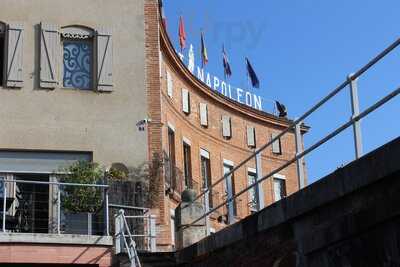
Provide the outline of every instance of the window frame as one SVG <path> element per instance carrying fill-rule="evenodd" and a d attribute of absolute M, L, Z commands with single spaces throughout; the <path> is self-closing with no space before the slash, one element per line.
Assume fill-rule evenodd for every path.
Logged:
<path fill-rule="evenodd" d="M 211 188 L 212 182 L 211 165 L 210 154 L 207 150 L 200 148 L 200 169 L 202 180 L 202 188 L 205 189 L 209 188 L 209 208 L 213 208 L 213 188 Z M 206 164 L 206 169 L 204 169 L 204 164 L 203 166 L 204 161 Z M 207 173 L 207 175 L 204 174 Z"/>
<path fill-rule="evenodd" d="M 229 160 L 223 159 L 223 175 L 224 175 L 228 172 L 225 172 L 225 167 L 229 168 L 231 172 L 234 167 L 234 162 L 233 162 Z M 236 193 L 235 186 L 235 174 L 234 172 L 228 177 L 230 177 L 232 189 L 232 195 L 233 197 Z M 238 216 L 237 202 L 236 199 L 233 199 L 233 216 L 236 217 Z M 227 179 L 225 179 L 224 188 L 225 193 L 228 198 L 228 196 Z M 229 202 L 227 202 L 226 205 L 227 210 L 229 213 L 229 205 L 228 207 Z"/>
<path fill-rule="evenodd" d="M 273 189 L 274 201 L 276 202 L 281 200 L 287 197 L 287 192 L 286 177 L 283 175 L 279 174 L 275 174 L 274 176 L 273 174 Z M 281 185 L 282 186 L 283 184 L 283 187 L 280 188 L 283 189 L 280 193 L 280 197 L 278 200 L 276 197 L 276 193 L 275 182 L 277 181 L 282 182 Z"/>
<path fill-rule="evenodd" d="M 248 204 L 249 208 L 251 214 L 255 212 L 257 212 L 257 207 L 259 200 L 258 201 L 257 191 L 256 189 L 257 185 L 255 185 L 255 186 L 249 189 L 249 195 L 248 193 L 249 200 Z M 247 171 L 247 179 L 248 185 L 246 186 L 250 186 L 252 183 L 250 183 L 250 177 L 251 175 L 254 179 L 254 183 L 257 181 L 257 173 L 256 169 L 250 168 L 248 168 Z M 251 196 L 253 193 L 254 195 L 254 202 L 252 206 L 251 204 L 253 200 Z"/>
<path fill-rule="evenodd" d="M 191 143 L 184 139 L 182 143 L 183 153 L 183 158 L 184 178 L 184 184 L 185 188 L 193 189 L 193 183 L 192 168 L 192 164 L 191 159 L 192 161 L 191 152 Z"/>

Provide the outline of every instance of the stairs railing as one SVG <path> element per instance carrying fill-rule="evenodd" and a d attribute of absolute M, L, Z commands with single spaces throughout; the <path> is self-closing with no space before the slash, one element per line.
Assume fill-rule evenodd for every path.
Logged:
<path fill-rule="evenodd" d="M 129 265 L 132 267 L 141 267 L 140 261 L 138 255 L 136 248 L 136 244 L 131 233 L 123 210 L 119 210 L 118 214 L 115 218 L 115 245 L 116 255 L 126 251 L 128 255 L 129 260 L 131 264 Z"/>

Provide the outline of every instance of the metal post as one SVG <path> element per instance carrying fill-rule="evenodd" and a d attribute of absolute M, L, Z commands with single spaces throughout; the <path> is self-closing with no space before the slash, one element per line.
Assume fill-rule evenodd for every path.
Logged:
<path fill-rule="evenodd" d="M 6 230 L 6 206 L 7 194 L 7 190 L 6 183 L 3 181 L 2 180 L 3 186 L 3 206 L 2 223 L 2 230 L 5 234 Z"/>
<path fill-rule="evenodd" d="M 296 156 L 302 153 L 303 151 L 303 146 L 301 130 L 301 126 L 302 122 L 299 122 L 299 123 L 295 125 L 295 134 L 296 152 Z M 303 158 L 298 158 L 296 161 L 298 178 L 299 188 L 301 189 L 305 187 L 305 174 L 304 169 Z"/>
<path fill-rule="evenodd" d="M 256 196 L 257 200 L 257 210 L 259 211 L 265 207 L 264 199 L 264 195 L 262 185 L 262 183 L 258 183 L 255 187 Z M 256 155 L 255 159 L 256 169 L 256 181 L 260 180 L 263 177 L 262 172 L 262 165 L 261 152 L 257 154 Z"/>
<path fill-rule="evenodd" d="M 156 252 L 157 248 L 156 247 L 156 216 L 154 215 L 150 215 L 150 226 L 151 244 L 151 252 Z"/>
<path fill-rule="evenodd" d="M 118 214 L 119 215 L 115 216 L 115 254 L 118 254 L 122 252 L 123 250 L 123 245 L 124 231 L 123 226 L 124 228 L 123 217 L 122 219 L 123 214 L 123 210 L 119 210 Z"/>
<path fill-rule="evenodd" d="M 109 236 L 109 197 L 108 190 L 106 187 L 105 192 L 105 208 L 104 206 L 105 210 L 105 222 L 106 230 L 105 228 L 106 236 Z"/>
<path fill-rule="evenodd" d="M 354 75 L 349 75 L 348 78 L 350 82 L 350 94 L 351 98 L 352 114 L 352 118 L 353 118 L 357 117 L 360 113 L 359 106 L 358 89 L 357 84 L 357 79 L 353 79 L 352 76 Z M 355 149 L 355 153 L 356 159 L 360 158 L 361 157 L 363 153 L 362 144 L 361 123 L 359 120 L 355 120 L 353 124 L 354 139 Z"/>
<path fill-rule="evenodd" d="M 61 225 L 60 227 L 61 221 L 61 194 L 60 185 L 57 185 L 57 233 L 59 234 L 62 232 L 60 231 Z"/>
<path fill-rule="evenodd" d="M 151 231 L 151 226 L 150 224 L 151 220 L 150 215 L 146 215 L 148 216 L 144 218 L 147 218 L 147 233 L 146 231 L 147 237 L 147 250 L 150 251 L 151 251 L 151 242 L 152 238 Z"/>
<path fill-rule="evenodd" d="M 204 198 L 204 205 L 205 213 L 206 215 L 209 211 L 209 203 L 210 191 L 206 192 L 205 191 Z M 206 219 L 206 235 L 209 236 L 210 234 L 210 219 L 208 214 L 205 219 Z M 204 191 L 208 190 L 206 189 L 208 188 L 204 188 Z"/>

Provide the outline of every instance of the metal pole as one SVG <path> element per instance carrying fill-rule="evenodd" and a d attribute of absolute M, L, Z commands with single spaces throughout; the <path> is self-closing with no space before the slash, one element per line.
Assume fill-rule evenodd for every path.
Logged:
<path fill-rule="evenodd" d="M 151 219 L 150 215 L 148 215 L 146 216 L 147 220 L 147 233 L 146 231 L 147 237 L 147 250 L 150 251 L 151 251 L 151 237 L 152 239 L 151 232 Z"/>
<path fill-rule="evenodd" d="M 61 194 L 60 185 L 57 185 L 57 233 L 60 234 L 61 232 L 60 230 L 61 226 L 60 228 L 61 220 Z"/>
<path fill-rule="evenodd" d="M 3 206 L 2 223 L 2 230 L 5 234 L 6 230 L 6 208 L 7 192 L 6 184 L 3 180 L 2 184 L 3 182 Z"/>
<path fill-rule="evenodd" d="M 255 185 L 255 189 L 257 200 L 257 210 L 259 211 L 265 207 L 264 199 L 264 195 L 262 185 L 262 183 L 257 183 L 259 184 Z M 256 172 L 257 172 L 256 177 L 257 181 L 261 179 L 263 177 L 262 174 L 262 165 L 261 152 L 260 152 L 256 154 L 255 160 Z"/>
<path fill-rule="evenodd" d="M 352 118 L 356 117 L 360 114 L 359 103 L 358 91 L 357 82 L 358 79 L 354 79 L 352 74 L 351 73 L 348 77 L 350 84 L 350 94 L 351 98 L 352 114 Z M 356 159 L 360 158 L 363 155 L 362 142 L 361 124 L 360 120 L 355 120 L 353 124 L 354 141 L 355 149 L 355 153 Z"/>
<path fill-rule="evenodd" d="M 208 191 L 207 190 L 207 188 L 202 189 L 207 192 L 204 194 L 204 202 L 205 214 L 207 214 L 209 210 L 209 203 L 210 191 Z M 206 235 L 209 236 L 210 234 L 210 219 L 208 214 L 205 219 L 206 219 Z"/>
<path fill-rule="evenodd" d="M 105 220 L 106 232 L 106 236 L 109 236 L 109 197 L 108 190 L 106 187 L 105 192 Z"/>
<path fill-rule="evenodd" d="M 296 152 L 296 156 L 302 153 L 303 151 L 303 146 L 301 130 L 301 126 L 302 122 L 299 122 L 299 123 L 295 125 L 295 134 Z M 303 158 L 298 158 L 296 161 L 297 168 L 298 180 L 299 188 L 301 189 L 305 187 L 305 175 L 303 162 Z"/>

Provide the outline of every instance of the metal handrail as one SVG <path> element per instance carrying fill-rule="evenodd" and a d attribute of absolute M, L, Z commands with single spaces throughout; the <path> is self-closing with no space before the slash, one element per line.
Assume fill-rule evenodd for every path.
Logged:
<path fill-rule="evenodd" d="M 232 197 L 227 199 L 226 201 L 214 208 L 207 212 L 203 215 L 186 226 L 188 227 L 194 224 L 209 215 L 216 210 L 220 208 L 226 204 L 232 201 L 253 187 L 257 185 L 275 174 L 276 174 L 287 167 L 314 150 L 334 137 L 349 127 L 352 126 L 355 121 L 358 121 L 366 116 L 392 99 L 400 93 L 400 87 L 399 87 L 386 96 L 364 111 L 359 115 L 354 117 L 345 123 L 329 134 L 324 138 L 319 141 L 281 166 L 263 177 L 251 185 L 242 190 L 237 193 Z"/>
<path fill-rule="evenodd" d="M 16 183 L 35 184 L 51 185 L 68 186 L 74 186 L 89 187 L 108 188 L 109 188 L 109 185 L 101 184 L 88 184 L 72 183 L 58 182 L 42 181 L 22 180 L 9 180 L 2 178 L 0 178 L 0 182 L 12 183 Z"/>
<path fill-rule="evenodd" d="M 214 183 L 200 194 L 192 201 L 188 203 L 182 207 L 183 209 L 192 204 L 198 200 L 204 195 L 212 188 L 227 178 L 240 168 L 245 164 L 255 157 L 265 149 L 281 138 L 285 134 L 294 129 L 297 124 L 301 123 L 313 113 L 328 101 L 349 85 L 352 81 L 357 79 L 388 54 L 400 45 L 400 38 L 393 43 L 371 60 L 365 65 L 356 72 L 349 77 L 341 84 L 337 87 L 330 93 L 321 100 L 315 105 L 307 111 L 300 117 L 296 119 L 284 130 L 276 136 L 270 141 L 265 144 L 259 148 L 248 157 L 233 168 Z"/>
<path fill-rule="evenodd" d="M 133 238 L 131 233 L 125 216 L 123 211 L 121 212 L 120 210 L 120 216 L 122 216 L 124 225 L 129 237 L 129 240 L 130 242 L 128 247 L 127 242 L 125 238 L 125 235 L 122 231 L 124 242 L 127 248 L 128 254 L 131 261 L 132 263 L 132 257 L 133 257 L 135 262 L 134 265 L 134 266 L 138 265 L 138 267 L 141 267 L 140 261 L 138 255 L 136 248 L 136 243 Z M 133 253 L 134 255 L 131 254 Z"/>
<path fill-rule="evenodd" d="M 399 38 L 355 73 L 351 75 L 342 83 L 315 105 L 307 111 L 299 118 L 295 120 L 284 130 L 274 138 L 262 146 L 230 171 L 223 175 L 223 176 L 197 196 L 194 200 L 182 207 L 183 209 L 187 207 L 204 196 L 214 187 L 222 181 L 229 177 L 237 170 L 249 161 L 254 158 L 265 149 L 281 138 L 283 135 L 296 128 L 297 125 L 301 123 L 310 115 L 332 98 L 362 75 L 383 58 L 397 47 L 400 45 L 400 38 Z M 259 179 L 254 183 L 229 198 L 221 204 L 210 210 L 206 207 L 206 211 L 203 215 L 186 226 L 188 227 L 194 224 L 235 199 L 253 187 L 297 161 L 302 159 L 303 157 L 331 139 L 375 110 L 396 96 L 400 93 L 400 88 L 398 88 L 368 108 L 363 112 L 359 114 L 355 114 L 350 120 L 304 151 L 296 153 L 296 156 L 278 168 Z"/>

